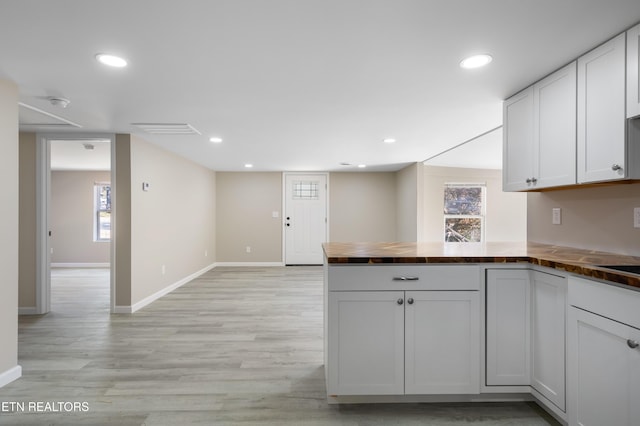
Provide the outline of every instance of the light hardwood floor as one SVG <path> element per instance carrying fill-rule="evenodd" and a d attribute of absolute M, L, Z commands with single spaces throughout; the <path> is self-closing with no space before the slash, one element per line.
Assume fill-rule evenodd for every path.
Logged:
<path fill-rule="evenodd" d="M 53 270 L 52 313 L 42 316 L 23 316 L 19 323 L 19 362 L 23 368 L 23 377 L 0 390 L 0 402 L 57 402 L 87 402 L 89 411 L 73 413 L 0 413 L 0 424 L 21 425 L 306 425 L 545 425 L 558 424 L 533 403 L 327 405 L 323 369 L 322 271 L 321 267 L 224 268 L 220 266 L 132 315 L 109 315 L 108 270 Z"/>

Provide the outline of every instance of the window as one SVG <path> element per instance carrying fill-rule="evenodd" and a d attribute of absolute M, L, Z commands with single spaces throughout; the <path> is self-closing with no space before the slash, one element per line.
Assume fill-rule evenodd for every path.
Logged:
<path fill-rule="evenodd" d="M 95 183 L 94 186 L 94 241 L 110 241 L 111 233 L 111 190 L 110 183 Z"/>
<path fill-rule="evenodd" d="M 480 242 L 484 241 L 485 189 L 485 184 L 461 184 L 452 183 L 445 184 L 444 193 L 444 242 Z"/>
<path fill-rule="evenodd" d="M 319 200 L 318 181 L 295 181 L 293 184 L 293 200 Z"/>

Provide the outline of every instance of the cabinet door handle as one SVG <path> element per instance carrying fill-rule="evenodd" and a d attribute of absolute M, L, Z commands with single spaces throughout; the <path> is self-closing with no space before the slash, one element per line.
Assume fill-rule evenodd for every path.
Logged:
<path fill-rule="evenodd" d="M 633 349 L 637 348 L 640 344 L 639 342 L 634 340 L 628 339 L 627 342 L 627 346 L 628 344 L 629 348 Z"/>
<path fill-rule="evenodd" d="M 414 299 L 412 298 L 408 298 L 407 303 L 411 305 L 412 304 L 414 303 Z"/>
<path fill-rule="evenodd" d="M 618 171 L 622 169 L 622 167 L 618 164 L 613 164 L 611 167 L 612 171 Z"/>
<path fill-rule="evenodd" d="M 413 276 L 400 276 L 398 277 L 393 277 L 393 281 L 418 281 L 419 279 L 419 277 Z"/>
<path fill-rule="evenodd" d="M 399 305 L 402 305 L 404 302 L 402 298 L 400 298 L 397 300 L 397 304 Z"/>

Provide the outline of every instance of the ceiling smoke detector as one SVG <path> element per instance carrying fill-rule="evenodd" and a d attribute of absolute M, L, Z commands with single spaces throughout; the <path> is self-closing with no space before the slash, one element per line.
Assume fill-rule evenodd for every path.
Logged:
<path fill-rule="evenodd" d="M 70 100 L 60 97 L 49 97 L 48 99 L 51 104 L 58 107 L 65 108 L 70 104 Z"/>
<path fill-rule="evenodd" d="M 89 143 L 83 143 L 84 148 L 87 150 L 94 150 L 95 146 L 93 144 Z"/>

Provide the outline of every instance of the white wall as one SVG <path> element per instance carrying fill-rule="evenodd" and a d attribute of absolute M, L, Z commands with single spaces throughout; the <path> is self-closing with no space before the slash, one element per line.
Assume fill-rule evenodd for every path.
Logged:
<path fill-rule="evenodd" d="M 21 373 L 17 358 L 18 349 L 18 298 L 19 202 L 19 189 L 18 166 L 19 162 L 18 145 L 18 90 L 16 85 L 8 81 L 0 80 L 0 179 L 2 186 L 0 193 L 0 257 L 0 271 L 2 271 L 2 279 L 0 285 L 0 340 L 2 348 L 0 352 L 0 387 L 19 377 Z"/>

